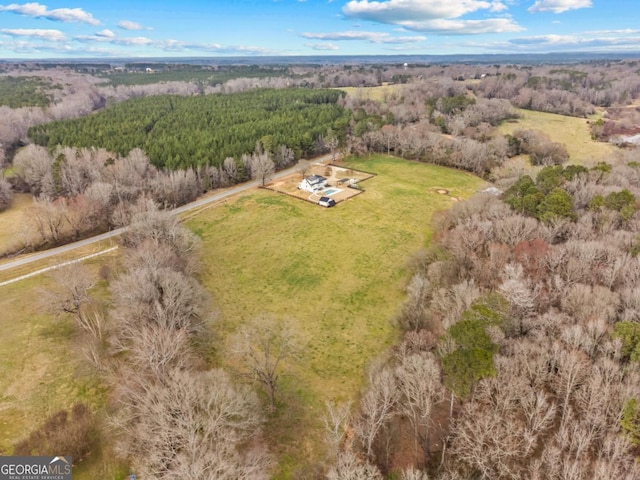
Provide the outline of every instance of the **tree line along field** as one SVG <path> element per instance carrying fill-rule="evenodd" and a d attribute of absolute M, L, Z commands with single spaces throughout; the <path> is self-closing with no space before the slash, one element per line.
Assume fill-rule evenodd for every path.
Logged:
<path fill-rule="evenodd" d="M 183 97 L 167 95 L 130 100 L 110 107 L 94 115 L 78 119 L 53 122 L 31 128 L 28 134 L 35 143 L 53 148 L 57 144 L 81 147 L 102 147 L 122 155 L 137 147 L 142 148 L 149 156 L 154 165 L 173 169 L 209 165 L 219 165 L 227 157 L 237 158 L 254 150 L 257 139 L 268 137 L 273 149 L 283 144 L 294 150 L 298 157 L 314 152 L 317 139 L 331 129 L 337 132 L 344 132 L 351 114 L 336 103 L 343 92 L 332 90 L 286 89 L 282 90 L 258 90 L 229 95 L 215 95 Z"/>

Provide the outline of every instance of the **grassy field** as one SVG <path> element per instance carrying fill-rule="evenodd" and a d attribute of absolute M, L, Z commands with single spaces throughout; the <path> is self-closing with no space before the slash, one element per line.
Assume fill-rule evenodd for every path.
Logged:
<path fill-rule="evenodd" d="M 100 418 L 103 414 L 107 391 L 79 353 L 80 347 L 73 320 L 66 317 L 57 317 L 46 313 L 46 306 L 41 302 L 43 289 L 51 288 L 54 280 L 47 274 L 39 276 L 0 288 L 0 371 L 0 455 L 12 454 L 15 440 L 23 438 L 43 423 L 48 416 L 61 409 L 68 409 L 77 402 L 86 403 Z M 74 468 L 74 478 L 83 480 L 123 478 L 126 473 L 121 466 L 98 449 L 86 461 Z M 117 258 L 112 254 L 92 260 L 87 263 L 95 273 L 103 263 L 116 264 Z M 94 288 L 94 295 L 103 296 L 107 292 L 103 283 Z"/>
<path fill-rule="evenodd" d="M 215 328 L 219 336 L 213 353 L 218 363 L 230 367 L 224 340 L 243 322 L 261 314 L 271 314 L 292 323 L 304 340 L 305 347 L 297 361 L 286 366 L 280 407 L 267 428 L 268 439 L 279 457 L 279 471 L 275 478 L 290 478 L 323 458 L 322 419 L 325 400 L 341 401 L 355 398 L 362 386 L 367 365 L 386 350 L 398 333 L 392 323 L 403 298 L 403 288 L 407 280 L 406 263 L 411 254 L 428 242 L 430 218 L 433 212 L 450 207 L 453 201 L 450 197 L 435 193 L 434 187 L 449 189 L 452 196 L 467 197 L 482 185 L 479 179 L 463 172 L 375 155 L 369 159 L 349 160 L 349 166 L 379 175 L 363 183 L 366 192 L 329 210 L 270 191 L 257 191 L 229 201 L 225 205 L 205 211 L 187 223 L 203 240 L 203 282 L 211 293 L 219 312 Z"/>
<path fill-rule="evenodd" d="M 385 102 L 387 97 L 397 92 L 401 85 L 393 84 L 395 85 L 384 85 L 372 87 L 340 87 L 339 90 L 342 90 L 348 93 L 348 95 L 360 97 L 380 102 Z"/>
<path fill-rule="evenodd" d="M 609 144 L 593 141 L 589 129 L 586 119 L 521 109 L 516 109 L 522 117 L 515 122 L 504 122 L 499 128 L 500 133 L 509 134 L 518 129 L 531 129 L 540 130 L 548 134 L 553 141 L 566 144 L 571 163 L 591 165 L 599 161 L 606 161 L 615 151 L 615 147 Z"/>

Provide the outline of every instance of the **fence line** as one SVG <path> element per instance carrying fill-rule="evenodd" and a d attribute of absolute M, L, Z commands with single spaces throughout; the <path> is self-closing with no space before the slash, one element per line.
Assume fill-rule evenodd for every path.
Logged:
<path fill-rule="evenodd" d="M 0 287 L 14 283 L 52 270 L 76 263 L 92 258 L 108 253 L 117 249 L 119 247 L 114 245 L 114 247 L 76 259 L 70 260 L 29 273 L 6 281 L 0 282 Z"/>

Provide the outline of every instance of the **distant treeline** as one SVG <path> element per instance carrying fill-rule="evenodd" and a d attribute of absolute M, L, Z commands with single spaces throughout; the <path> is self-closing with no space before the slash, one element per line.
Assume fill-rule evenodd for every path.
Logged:
<path fill-rule="evenodd" d="M 332 90 L 284 89 L 280 90 L 259 90 L 229 95 L 222 94 L 188 97 L 164 95 L 130 100 L 110 107 L 97 114 L 79 119 L 60 121 L 34 127 L 29 130 L 29 135 L 36 144 L 52 147 L 59 145 L 82 147 L 100 147 L 125 155 L 134 148 L 143 148 L 155 166 L 173 169 L 209 165 L 220 165 L 225 158 L 240 156 L 254 151 L 258 140 L 266 147 L 284 145 L 293 149 L 297 157 L 314 153 L 318 139 L 331 129 L 340 136 L 345 131 L 350 119 L 350 112 L 336 103 L 344 92 Z"/>
<path fill-rule="evenodd" d="M 214 68 L 209 66 L 191 65 L 176 65 L 152 63 L 129 63 L 125 65 L 127 72 L 117 72 L 107 71 L 105 77 L 114 88 L 120 85 L 143 85 L 173 81 L 194 81 L 213 86 L 222 84 L 229 80 L 237 78 L 258 78 L 291 76 L 288 68 L 272 67 L 263 67 L 250 65 L 223 67 Z M 154 73 L 146 73 L 147 68 L 151 69 Z"/>

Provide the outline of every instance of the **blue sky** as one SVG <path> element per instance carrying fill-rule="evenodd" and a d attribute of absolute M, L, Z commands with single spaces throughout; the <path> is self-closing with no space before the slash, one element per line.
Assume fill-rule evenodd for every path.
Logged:
<path fill-rule="evenodd" d="M 129 0 L 44 0 L 45 3 L 0 3 L 0 58 L 113 57 L 279 55 L 317 55 L 518 53 L 568 51 L 611 51 L 640 52 L 640 0 L 253 0 Z"/>

